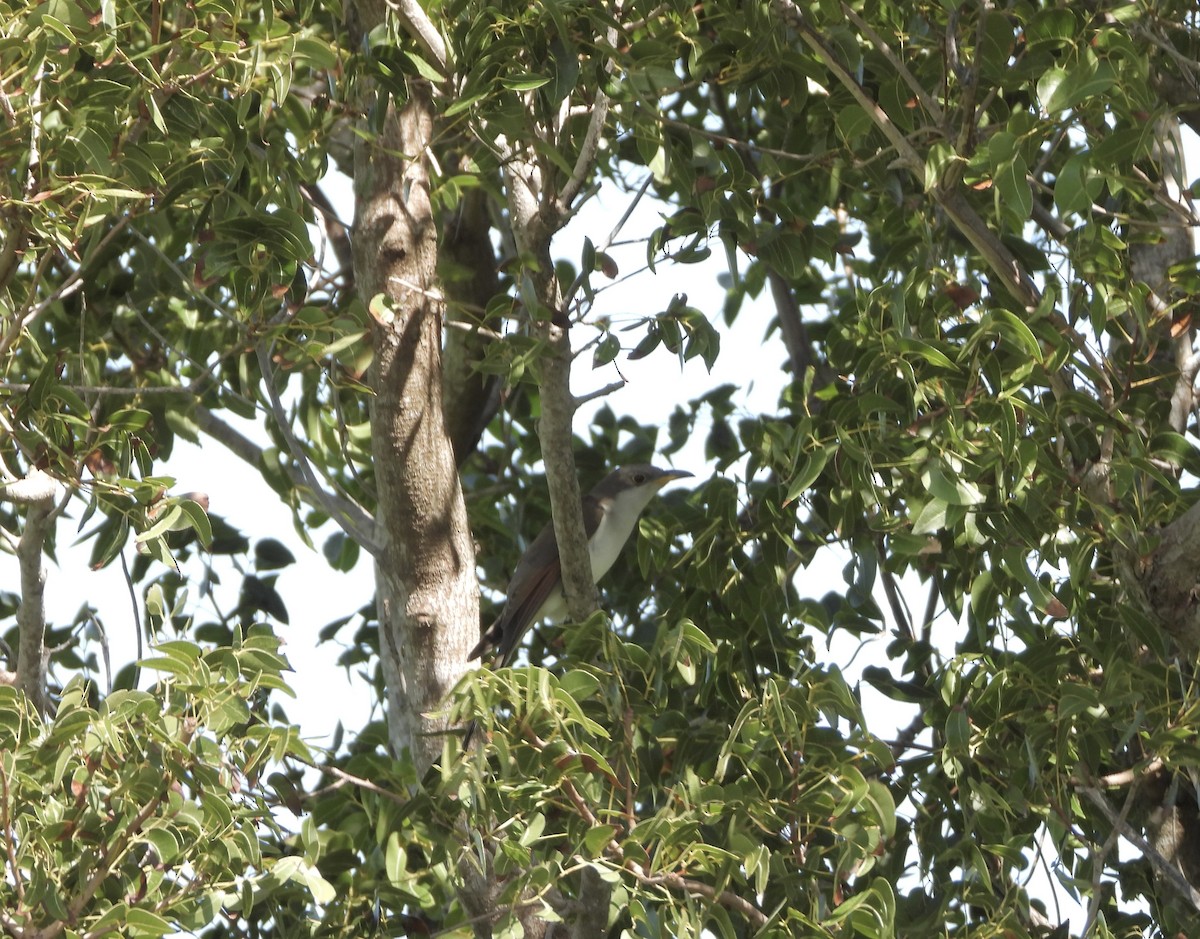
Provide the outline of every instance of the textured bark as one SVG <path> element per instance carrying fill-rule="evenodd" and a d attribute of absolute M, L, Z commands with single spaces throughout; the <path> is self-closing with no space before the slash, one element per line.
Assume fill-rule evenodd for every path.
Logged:
<path fill-rule="evenodd" d="M 1181 647 L 1187 650 L 1200 649 L 1200 560 L 1200 502 L 1163 530 L 1159 546 L 1152 555 L 1141 579 L 1147 601 L 1163 627 Z"/>
<path fill-rule="evenodd" d="M 561 297 L 550 256 L 550 242 L 558 223 L 554 213 L 555 198 L 545 190 L 542 171 L 532 153 L 510 160 L 506 168 L 508 202 L 514 239 L 525 264 L 522 276 L 531 279 L 531 289 L 521 293 L 534 296 L 543 308 L 529 311 L 532 331 L 547 347 L 538 362 L 541 417 L 538 428 L 561 564 L 564 594 L 571 619 L 579 623 L 598 608 L 596 588 L 593 581 L 582 514 L 582 500 L 574 458 L 572 423 L 576 403 L 570 390 L 571 356 L 569 326 L 561 311 Z"/>
<path fill-rule="evenodd" d="M 1152 155 L 1158 171 L 1159 192 L 1153 207 L 1163 223 L 1155 238 L 1132 241 L 1130 248 L 1130 274 L 1147 289 L 1147 308 L 1156 315 L 1155 330 L 1144 336 L 1129 330 L 1138 344 L 1136 358 L 1157 363 L 1171 390 L 1170 428 L 1185 434 L 1196 405 L 1195 386 L 1198 358 L 1194 348 L 1195 328 L 1171 315 L 1176 300 L 1168 274 L 1169 268 L 1194 254 L 1193 235 L 1187 224 L 1189 213 L 1179 204 L 1185 180 L 1180 129 L 1176 119 L 1163 118 L 1158 121 Z M 1144 565 L 1136 582 L 1127 579 L 1131 596 L 1150 609 L 1177 648 L 1191 659 L 1200 648 L 1200 504 L 1196 504 L 1163 530 L 1159 545 Z M 1143 786 L 1142 798 L 1152 806 L 1145 829 L 1149 840 L 1163 860 L 1181 874 L 1195 892 L 1200 886 L 1200 827 L 1195 774 L 1161 773 Z"/>
<path fill-rule="evenodd" d="M 6 472 L 0 480 L 0 498 L 26 507 L 24 527 L 15 549 L 20 571 L 20 605 L 17 612 L 19 643 L 15 673 L 0 672 L 4 684 L 14 684 L 25 693 L 37 714 L 49 713 L 49 702 L 47 688 L 47 661 L 45 645 L 45 618 L 44 595 L 46 577 L 43 556 L 45 543 L 53 527 L 58 486 L 52 478 L 38 469 L 32 469 L 24 479 L 19 480 L 8 477 Z"/>
<path fill-rule="evenodd" d="M 1191 231 L 1181 224 L 1187 213 L 1173 208 L 1180 196 L 1185 175 L 1179 127 L 1175 120 L 1159 120 L 1152 154 L 1158 167 L 1160 188 L 1157 207 L 1163 223 L 1159 238 L 1138 240 L 1130 245 L 1131 275 L 1148 289 L 1147 304 L 1158 316 L 1158 334 L 1141 337 L 1142 346 L 1135 351 L 1140 359 L 1151 359 L 1158 351 L 1164 371 L 1173 370 L 1176 377 L 1171 395 L 1171 425 L 1177 432 L 1184 433 L 1195 405 L 1194 380 L 1194 327 L 1182 328 L 1173 340 L 1170 335 L 1171 319 L 1168 313 L 1174 299 L 1167 270 L 1194 253 Z M 1145 597 L 1155 615 L 1172 638 L 1185 650 L 1200 650 L 1200 541 L 1200 506 L 1194 506 L 1164 530 L 1159 546 L 1147 563 L 1140 581 Z"/>
<path fill-rule="evenodd" d="M 478 594 L 471 537 L 442 405 L 441 349 L 443 308 L 436 272 L 438 248 L 430 198 L 430 179 L 425 160 L 435 127 L 429 87 L 414 82 L 409 101 L 398 111 L 391 108 L 379 138 L 358 143 L 355 164 L 356 188 L 355 263 L 357 283 L 365 302 L 382 294 L 387 303 L 373 303 L 375 356 L 369 379 L 374 393 L 371 414 L 375 478 L 378 494 L 377 539 L 383 546 L 377 576 L 382 665 L 387 686 L 390 740 L 397 754 L 409 749 L 420 774 L 440 755 L 445 721 L 433 716 L 464 670 L 467 652 L 478 630 Z"/>

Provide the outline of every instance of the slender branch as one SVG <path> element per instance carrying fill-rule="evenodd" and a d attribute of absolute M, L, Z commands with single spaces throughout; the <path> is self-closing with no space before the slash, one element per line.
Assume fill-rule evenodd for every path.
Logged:
<path fill-rule="evenodd" d="M 656 121 L 662 126 L 674 128 L 687 133 L 692 136 L 728 147 L 751 156 L 766 155 L 773 156 L 781 160 L 802 162 L 806 168 L 829 162 L 828 153 L 807 152 L 801 153 L 761 145 L 753 141 L 721 134 L 706 128 L 695 126 L 663 114 L 657 104 L 638 100 L 633 105 L 642 114 Z"/>
<path fill-rule="evenodd" d="M 55 497 L 58 491 L 58 482 L 41 470 L 34 468 L 21 480 L 11 479 L 6 472 L 0 489 L 0 498 L 27 506 L 24 527 L 16 548 L 20 573 L 21 601 L 17 614 L 19 645 L 16 670 L 17 685 L 27 696 L 39 715 L 47 712 L 44 587 L 45 583 L 45 570 L 42 558 L 45 542 L 52 528 L 55 515 Z"/>
<path fill-rule="evenodd" d="M 219 418 L 211 411 L 202 405 L 198 405 L 195 410 L 194 417 L 201 432 L 217 441 L 245 462 L 256 468 L 261 468 L 263 457 L 263 449 L 239 431 Z"/>
<path fill-rule="evenodd" d="M 597 91 L 588 126 L 570 178 L 560 191 L 556 207 L 559 217 L 564 220 L 574 213 L 573 203 L 582 190 L 593 168 L 606 121 L 610 103 L 609 97 L 602 91 Z"/>
<path fill-rule="evenodd" d="M 74 923 L 91 902 L 101 886 L 107 879 L 112 869 L 121 859 L 135 837 L 141 834 L 147 821 L 158 811 L 163 799 L 161 792 L 152 798 L 115 839 L 102 850 L 100 863 L 80 892 L 69 905 L 70 922 Z M 42 939 L 53 939 L 62 932 L 66 923 L 58 921 L 41 932 Z"/>
<path fill-rule="evenodd" d="M 54 252 L 48 250 L 43 253 L 31 282 L 30 293 L 21 311 L 14 317 L 8 330 L 0 341 L 0 356 L 4 355 L 17 340 L 24 328 L 54 304 L 76 293 L 83 287 L 88 267 L 86 262 L 78 264 L 56 289 L 37 304 L 33 305 L 34 289 L 41 279 Z M 93 254 L 98 253 L 125 228 L 131 217 L 127 215 L 117 220 L 94 247 Z"/>
<path fill-rule="evenodd" d="M 24 906 L 25 897 L 24 888 L 24 877 L 18 862 L 11 817 L 9 815 L 10 798 L 9 777 L 3 763 L 0 761 L 0 835 L 4 840 L 6 852 L 6 859 L 19 906 Z"/>
<path fill-rule="evenodd" d="M 304 759 L 294 754 L 290 754 L 289 759 L 322 773 L 328 774 L 335 777 L 339 781 L 329 788 L 339 788 L 343 785 L 349 784 L 374 793 L 401 806 L 408 807 L 412 800 L 393 790 L 385 788 L 367 779 L 349 773 L 337 767 Z M 319 790 L 309 795 L 314 796 L 323 790 Z"/>
<path fill-rule="evenodd" d="M 40 147 L 43 117 L 41 110 L 43 94 L 43 79 L 47 70 L 40 69 L 34 79 L 33 88 L 29 95 L 30 136 L 25 197 L 30 198 L 36 194 L 38 186 L 38 174 L 40 169 L 41 151 Z"/>
<path fill-rule="evenodd" d="M 574 401 L 575 409 L 595 399 L 606 396 L 619 390 L 625 387 L 626 383 L 625 379 L 621 379 L 581 396 L 575 396 Z"/>
<path fill-rule="evenodd" d="M 611 840 L 605 848 L 605 853 L 642 884 L 650 886 L 664 886 L 673 891 L 702 896 L 742 915 L 755 926 L 764 926 L 769 918 L 755 905 L 728 890 L 718 891 L 709 884 L 671 872 L 648 875 L 638 863 L 626 860 L 620 845 Z M 598 825 L 598 820 L 569 778 L 564 778 L 562 784 L 564 792 L 582 818 L 591 826 Z M 533 742 L 541 748 L 546 742 L 532 735 Z"/>
<path fill-rule="evenodd" d="M 874 28 L 846 3 L 841 2 L 841 11 L 887 60 L 894 71 L 912 91 L 915 97 L 940 126 L 943 122 L 944 116 L 940 106 Z"/>
<path fill-rule="evenodd" d="M 387 0 L 387 6 L 395 12 L 401 25 L 432 60 L 432 64 L 445 76 L 449 71 L 448 53 L 445 42 L 435 26 L 417 0 Z"/>
<path fill-rule="evenodd" d="M 548 224 L 541 199 L 545 191 L 541 169 L 531 152 L 510 160 L 505 167 L 506 190 L 513 237 L 520 254 L 531 262 L 520 275 L 526 280 L 526 291 L 542 309 L 528 309 L 533 333 L 546 344 L 546 352 L 539 360 L 539 392 L 542 409 L 539 433 L 551 502 L 553 523 L 560 554 L 564 593 L 571 619 L 580 623 L 598 608 L 582 515 L 582 499 L 574 460 L 572 422 L 575 404 L 570 389 L 571 350 L 568 323 L 562 313 L 561 297 L 550 256 L 550 240 L 554 232 Z"/>
<path fill-rule="evenodd" d="M 1184 434 L 1189 416 L 1194 407 L 1196 400 L 1195 382 L 1200 369 L 1200 354 L 1192 352 L 1190 331 L 1176 338 L 1176 362 L 1179 369 L 1179 374 L 1173 394 L 1170 416 L 1170 426 L 1179 433 Z"/>
<path fill-rule="evenodd" d="M 284 470 L 304 501 L 328 514 L 373 557 L 377 557 L 380 547 L 372 535 L 362 534 L 370 531 L 372 523 L 367 512 L 355 502 L 317 487 L 322 494 L 319 499 L 315 491 L 310 491 L 310 483 L 295 466 L 285 465 Z M 200 431 L 220 443 L 249 465 L 259 468 L 263 465 L 264 454 L 261 447 L 203 406 L 197 406 L 194 416 Z M 346 526 L 353 519 L 354 531 Z"/>
<path fill-rule="evenodd" d="M 140 607 L 136 591 L 123 549 L 119 554 L 123 574 L 129 594 L 135 627 L 137 657 L 139 663 L 144 656 L 143 643 L 143 629 L 140 614 Z M 133 686 L 136 687 L 140 678 L 140 664 L 137 663 Z"/>
<path fill-rule="evenodd" d="M 880 579 L 885 595 L 899 631 L 911 642 L 915 643 L 917 639 L 910 617 L 905 609 L 905 605 L 898 589 L 894 575 L 882 565 L 879 568 Z M 881 535 L 876 544 L 877 555 L 881 558 L 886 557 Z"/>
<path fill-rule="evenodd" d="M 99 397 L 110 396 L 125 397 L 148 396 L 172 396 L 195 395 L 197 390 L 192 386 L 174 385 L 131 387 L 104 386 L 69 384 L 56 384 L 55 387 L 73 391 L 80 394 L 94 395 Z M 16 394 L 29 392 L 31 383 L 17 382 L 0 382 L 0 393 L 8 392 Z"/>
<path fill-rule="evenodd" d="M 1107 860 L 1118 843 L 1120 836 L 1120 828 L 1126 826 L 1126 820 L 1136 798 L 1137 786 L 1131 786 L 1127 793 L 1119 815 L 1119 825 L 1114 825 L 1099 850 L 1092 858 L 1093 867 L 1092 892 L 1089 901 L 1085 923 L 1081 935 L 1090 935 L 1092 928 L 1098 917 L 1103 894 L 1101 889 L 1103 876 L 1106 870 Z"/>
<path fill-rule="evenodd" d="M 946 177 L 926 187 L 929 194 L 947 214 L 960 232 L 981 255 L 1009 292 L 1028 309 L 1037 308 L 1041 294 L 1030 276 L 1012 253 L 989 228 L 956 186 L 955 174 L 962 170 L 953 163 Z M 925 160 L 883 109 L 850 73 L 792 0 L 772 0 L 771 5 L 777 16 L 793 28 L 863 109 L 896 150 L 901 164 L 918 180 L 925 184 Z"/>
<path fill-rule="evenodd" d="M 760 927 L 767 925 L 769 917 L 751 902 L 727 890 L 718 891 L 708 884 L 670 872 L 653 875 L 645 874 L 638 865 L 630 863 L 623 868 L 628 871 L 641 883 L 648 886 L 662 885 L 675 892 L 703 896 L 711 902 L 715 902 L 744 916 L 753 926 Z"/>
<path fill-rule="evenodd" d="M 291 429 L 290 422 L 276 388 L 268 348 L 261 342 L 256 345 L 256 352 L 275 422 L 295 463 L 299 478 L 311 494 L 310 502 L 330 516 L 343 530 L 376 559 L 381 558 L 381 549 L 374 539 L 374 523 L 367 511 L 343 495 L 337 495 L 328 491 L 317 478 L 315 470 Z"/>
<path fill-rule="evenodd" d="M 1142 853 L 1161 877 L 1200 913 L 1200 894 L 1174 866 L 1152 845 L 1138 832 L 1132 828 L 1112 807 L 1100 791 L 1094 787 L 1086 785 L 1076 785 L 1076 790 L 1096 806 L 1114 828 Z"/>
<path fill-rule="evenodd" d="M 348 286 L 353 289 L 353 259 L 351 242 L 350 227 L 342 221 L 328 196 L 320 186 L 301 185 L 301 191 L 324 221 L 326 237 L 332 246 L 339 268 L 338 273 L 348 278 L 350 282 Z"/>

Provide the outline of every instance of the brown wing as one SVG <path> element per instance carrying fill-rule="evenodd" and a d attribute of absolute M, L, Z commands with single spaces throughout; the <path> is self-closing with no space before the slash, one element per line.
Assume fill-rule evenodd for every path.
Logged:
<path fill-rule="evenodd" d="M 514 572 L 507 589 L 508 600 L 500 616 L 487 631 L 469 656 L 469 660 L 479 657 L 490 648 L 494 648 L 497 667 L 506 665 L 545 601 L 560 583 L 561 569 L 553 527 L 549 523 L 529 546 Z"/>

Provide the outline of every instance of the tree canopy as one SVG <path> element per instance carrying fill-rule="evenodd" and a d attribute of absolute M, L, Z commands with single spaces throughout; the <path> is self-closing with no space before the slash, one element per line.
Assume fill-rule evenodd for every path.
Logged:
<path fill-rule="evenodd" d="M 220 0 L 0 0 L 0 546 L 14 555 L 20 580 L 0 595 L 0 926 L 11 937 L 204 936 L 1186 936 L 1200 917 L 1200 815 L 1196 480 L 1195 215 L 1181 141 L 1200 126 L 1200 41 L 1194 4 L 1165 2 L 623 2 Z M 161 469 L 180 439 L 228 448 L 292 513 L 301 539 L 331 520 L 339 532 L 319 545 L 334 571 L 373 564 L 376 587 L 310 640 L 343 644 L 342 663 L 369 673 L 386 716 L 315 750 L 287 718 L 286 595 L 274 577 L 294 559 L 278 542 L 251 542 L 200 493 L 180 493 Z M 738 364 L 748 382 L 781 366 L 784 391 L 771 411 L 748 410 L 734 384 L 679 401 L 663 428 L 606 406 L 585 426 L 574 420 L 586 371 L 635 359 L 720 361 L 722 335 L 761 335 L 761 353 Z M 611 466 L 703 452 L 699 486 L 665 495 L 597 596 L 590 579 L 578 494 Z M 540 629 L 516 667 L 491 669 L 466 660 L 525 541 L 553 518 L 573 625 Z M 146 653 L 99 682 L 107 646 L 85 609 L 77 623 L 47 621 L 44 567 L 78 528 L 94 565 L 125 568 Z M 721 258 L 722 287 L 617 318 L 595 312 L 606 284 Z M 597 233 L 569 256 L 554 239 L 600 187 L 616 205 L 657 199 L 662 218 L 650 231 Z M 234 558 L 243 574 L 236 604 L 213 612 L 181 561 Z M 1085 911 L 1076 921 L 1028 885 L 1037 864 Z M 841 584 L 805 575 L 831 545 L 849 552 Z M 645 268 L 618 265 L 620 240 L 637 240 Z M 329 195 L 333 175 L 353 180 L 352 206 Z M 850 640 L 887 664 L 833 655 Z M 750 301 L 770 304 L 770 327 L 752 319 Z"/>

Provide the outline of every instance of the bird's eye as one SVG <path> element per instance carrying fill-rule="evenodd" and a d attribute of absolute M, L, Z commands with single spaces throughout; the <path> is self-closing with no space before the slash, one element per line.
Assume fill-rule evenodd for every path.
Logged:
<path fill-rule="evenodd" d="M 634 477 L 635 484 L 639 485 L 646 481 L 646 475 L 642 473 L 636 473 Z"/>

